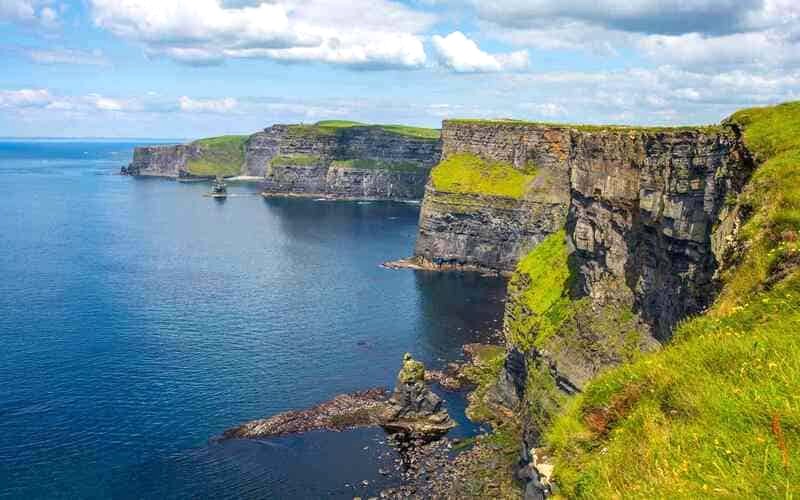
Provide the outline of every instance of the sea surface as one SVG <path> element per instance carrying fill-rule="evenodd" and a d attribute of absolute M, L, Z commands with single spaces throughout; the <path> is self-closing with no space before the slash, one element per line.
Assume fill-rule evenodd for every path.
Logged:
<path fill-rule="evenodd" d="M 469 275 L 385 270 L 379 263 L 412 254 L 419 208 L 414 204 L 334 202 L 295 199 L 262 199 L 253 185 L 232 185 L 233 196 L 223 202 L 204 197 L 208 184 L 186 184 L 160 179 L 137 179 L 115 175 L 131 158 L 133 146 L 152 142 L 38 140 L 25 142 L 2 140 L 0 144 L 0 347 L 0 498 L 348 498 L 373 495 L 394 480 L 377 473 L 395 458 L 380 429 L 314 433 L 261 441 L 214 441 L 225 429 L 282 411 L 310 406 L 344 392 L 393 384 L 403 353 L 409 351 L 433 368 L 460 357 L 462 344 L 481 340 L 500 326 L 505 285 L 501 280 Z M 477 431 L 463 416 L 463 394 L 445 394 L 451 412 L 461 424 L 453 433 L 463 436 Z"/>

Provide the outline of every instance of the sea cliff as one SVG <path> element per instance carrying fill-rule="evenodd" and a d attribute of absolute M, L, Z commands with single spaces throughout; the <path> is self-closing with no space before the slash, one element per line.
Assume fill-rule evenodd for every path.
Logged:
<path fill-rule="evenodd" d="M 231 136 L 201 140 L 186 145 L 160 146 L 136 148 L 133 161 L 126 171 L 130 174 L 144 176 L 159 176 L 177 178 L 206 177 L 215 175 L 240 176 L 261 180 L 265 195 L 323 196 L 357 199 L 368 198 L 410 200 L 421 200 L 431 167 L 439 161 L 441 154 L 441 143 L 438 130 L 400 126 L 366 125 L 354 122 L 325 121 L 310 125 L 274 125 L 250 136 Z"/>
<path fill-rule="evenodd" d="M 800 163 L 800 105 L 793 103 L 738 112 L 720 126 L 661 129 L 610 127 L 569 127 L 569 148 L 564 155 L 569 178 L 568 210 L 562 226 L 520 257 L 509 284 L 504 327 L 508 352 L 496 379 L 485 382 L 480 403 L 506 408 L 493 413 L 518 430 L 523 449 L 513 473 L 524 481 L 526 498 L 540 498 L 554 492 L 570 498 L 615 497 L 638 491 L 644 496 L 703 496 L 712 483 L 723 496 L 773 496 L 796 492 L 797 468 L 790 466 L 782 449 L 799 438 L 784 423 L 798 415 L 791 407 L 790 373 L 799 351 L 796 345 L 798 281 L 798 198 L 795 179 Z M 502 142 L 509 165 L 531 154 L 505 135 Z M 762 465 L 749 462 L 755 448 L 761 449 Z M 766 371 L 749 369 L 756 358 L 767 367 Z M 482 141 L 465 140 L 457 147 L 463 148 Z M 445 156 L 452 150 L 445 138 Z M 446 225 L 440 237 L 450 237 Z"/>

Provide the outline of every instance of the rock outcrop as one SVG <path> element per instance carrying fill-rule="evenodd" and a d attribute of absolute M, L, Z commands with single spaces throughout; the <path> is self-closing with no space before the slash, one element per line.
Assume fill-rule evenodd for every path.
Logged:
<path fill-rule="evenodd" d="M 163 146 L 148 146 L 135 148 L 132 163 L 125 169 L 128 175 L 180 178 L 191 176 L 186 167 L 188 158 L 197 151 L 189 145 L 165 145 Z"/>
<path fill-rule="evenodd" d="M 422 363 L 413 359 L 410 354 L 406 354 L 403 361 L 403 366 L 398 374 L 396 387 L 389 401 L 388 408 L 381 414 L 381 425 L 389 432 L 394 434 L 399 433 L 405 435 L 411 439 L 424 439 L 437 437 L 446 433 L 456 425 L 449 415 L 442 400 L 425 385 L 425 368 Z"/>
<path fill-rule="evenodd" d="M 717 260 L 712 243 L 714 230 L 721 221 L 726 199 L 739 193 L 754 167 L 737 131 L 733 126 L 716 128 L 655 132 L 603 133 L 577 134 L 571 165 L 571 203 L 566 232 L 575 249 L 572 257 L 577 279 L 577 293 L 591 298 L 596 304 L 621 299 L 620 294 L 630 294 L 629 300 L 659 340 L 666 340 L 679 320 L 703 310 L 712 302 L 718 290 L 715 280 Z"/>
<path fill-rule="evenodd" d="M 316 430 L 331 430 L 335 431 L 370 426 L 381 426 L 391 434 L 403 437 L 403 441 L 425 441 L 437 438 L 445 434 L 456 425 L 447 412 L 443 401 L 426 386 L 426 371 L 424 365 L 406 354 L 397 379 L 397 384 L 391 396 L 382 388 L 375 388 L 337 396 L 332 399 L 306 409 L 283 412 L 264 419 L 254 420 L 225 431 L 222 435 L 222 439 L 261 439 L 276 436 L 301 433 Z"/>
<path fill-rule="evenodd" d="M 415 262 L 423 268 L 512 272 L 519 259 L 548 235 L 560 229 L 565 224 L 569 200 L 569 186 L 568 157 L 571 147 L 571 132 L 564 128 L 525 125 L 508 122 L 477 123 L 469 121 L 445 121 L 442 128 L 443 159 L 459 154 L 467 153 L 520 170 L 531 167 L 536 168 L 536 178 L 527 186 L 522 197 L 496 196 L 474 188 L 455 192 L 439 188 L 431 181 L 427 186 L 420 216 L 419 229 L 415 250 Z"/>

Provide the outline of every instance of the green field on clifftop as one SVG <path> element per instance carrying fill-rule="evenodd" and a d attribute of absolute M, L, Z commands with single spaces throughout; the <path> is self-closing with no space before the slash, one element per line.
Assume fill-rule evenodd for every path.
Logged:
<path fill-rule="evenodd" d="M 531 166 L 524 170 L 515 169 L 512 165 L 500 162 L 491 162 L 469 153 L 460 153 L 449 156 L 435 167 L 431 173 L 431 181 L 434 188 L 438 191 L 453 193 L 473 194 L 518 199 L 523 198 L 529 186 L 536 176 L 536 168 Z"/>
<path fill-rule="evenodd" d="M 344 129 L 357 128 L 377 128 L 385 131 L 403 136 L 419 139 L 430 140 L 438 140 L 442 133 L 437 129 L 399 125 L 366 124 L 361 122 L 342 120 L 326 120 L 311 124 L 307 124 L 292 125 L 290 128 L 291 133 L 302 135 L 335 135 L 340 131 Z"/>
<path fill-rule="evenodd" d="M 199 176 L 213 176 L 217 175 L 228 176 L 239 175 L 245 160 L 245 144 L 247 140 L 247 136 L 230 135 L 203 139 L 191 143 L 200 148 L 200 157 L 188 160 L 187 169 L 191 174 Z"/>
<path fill-rule="evenodd" d="M 688 319 L 677 328 L 673 341 L 658 353 L 641 356 L 636 362 L 611 370 L 590 383 L 579 397 L 574 398 L 547 433 L 546 443 L 554 458 L 558 496 L 573 498 L 794 498 L 800 493 L 800 289 L 800 103 L 746 110 L 734 114 L 730 121 L 744 127 L 744 142 L 762 163 L 735 204 L 749 215 L 738 237 L 744 250 L 737 265 L 723 273 L 724 290 L 713 307 L 704 315 Z"/>

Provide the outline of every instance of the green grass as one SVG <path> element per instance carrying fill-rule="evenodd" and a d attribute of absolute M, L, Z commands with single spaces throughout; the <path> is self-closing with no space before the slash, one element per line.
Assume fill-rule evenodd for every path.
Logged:
<path fill-rule="evenodd" d="M 400 125 L 379 125 L 379 127 L 386 131 L 401 135 L 420 139 L 437 140 L 441 137 L 441 131 L 438 129 L 415 127 Z"/>
<path fill-rule="evenodd" d="M 238 175 L 245 160 L 245 144 L 248 138 L 247 136 L 223 136 L 198 140 L 191 144 L 200 147 L 199 157 L 187 161 L 187 169 L 191 174 L 199 176 L 213 176 L 218 175 L 227 176 Z"/>
<path fill-rule="evenodd" d="M 338 168 L 343 168 L 361 170 L 382 170 L 398 172 L 417 172 L 425 168 L 418 163 L 409 161 L 387 161 L 368 159 L 351 159 L 349 160 L 337 160 L 332 162 L 331 167 Z"/>
<path fill-rule="evenodd" d="M 800 494 L 800 395 L 797 389 L 800 376 L 800 279 L 797 274 L 769 292 L 750 297 L 750 303 L 729 316 L 718 318 L 706 316 L 691 320 L 679 327 L 675 343 L 663 351 L 609 372 L 593 382 L 549 431 L 547 441 L 556 458 L 556 477 L 564 495 L 570 498 L 695 498 L 713 496 L 736 498 L 786 498 Z"/>
<path fill-rule="evenodd" d="M 363 126 L 367 125 L 361 122 L 345 120 L 323 120 L 315 123 L 316 126 L 324 128 L 347 128 L 357 126 Z"/>
<path fill-rule="evenodd" d="M 469 419 L 476 422 L 498 421 L 498 416 L 493 407 L 487 401 L 486 397 L 488 393 L 496 384 L 505 359 L 505 349 L 498 346 L 486 346 L 478 351 L 473 362 L 464 367 L 463 373 L 470 381 L 476 385 L 476 389 L 469 394 L 469 403 L 466 413 Z"/>
<path fill-rule="evenodd" d="M 269 165 L 293 166 L 308 167 L 322 165 L 322 160 L 319 156 L 306 154 L 288 154 L 284 155 L 279 155 L 272 158 Z"/>
<path fill-rule="evenodd" d="M 731 116 L 728 121 L 738 124 L 745 129 L 744 137 L 749 150 L 763 161 L 790 150 L 800 150 L 800 101 L 781 104 L 771 107 L 754 108 L 742 110 Z"/>
<path fill-rule="evenodd" d="M 679 324 L 671 344 L 656 354 L 640 356 L 635 362 L 613 369 L 591 382 L 580 397 L 573 399 L 547 433 L 546 441 L 556 461 L 555 475 L 562 495 L 571 498 L 648 498 L 661 497 L 792 498 L 800 494 L 800 312 L 800 250 L 797 245 L 800 228 L 800 106 L 793 104 L 739 111 L 730 120 L 743 126 L 745 143 L 762 163 L 738 200 L 739 208 L 751 214 L 739 234 L 744 251 L 736 266 L 723 273 L 723 292 L 709 312 Z"/>
<path fill-rule="evenodd" d="M 568 292 L 571 273 L 568 266 L 568 250 L 565 230 L 550 235 L 521 260 L 508 286 L 508 299 L 505 323 L 505 333 L 508 343 L 526 352 L 534 347 L 540 347 L 545 340 L 555 333 L 571 313 L 572 305 Z"/>
<path fill-rule="evenodd" d="M 387 132 L 418 139 L 431 140 L 438 140 L 441 135 L 440 130 L 436 129 L 398 125 L 376 125 L 344 120 L 326 120 L 311 124 L 303 124 L 291 125 L 289 129 L 290 133 L 302 136 L 317 135 L 330 136 L 334 136 L 346 129 L 357 128 L 378 128 Z"/>
<path fill-rule="evenodd" d="M 529 186 L 536 176 L 536 169 L 531 165 L 523 171 L 517 169 L 507 163 L 487 161 L 475 155 L 468 153 L 459 153 L 448 157 L 434 168 L 431 173 L 432 186 L 438 191 L 456 193 L 475 194 L 516 199 L 522 199 L 526 193 Z"/>
<path fill-rule="evenodd" d="M 700 132 L 711 134 L 716 133 L 726 133 L 725 127 L 718 125 L 672 126 L 640 126 L 609 124 L 605 125 L 596 125 L 561 123 L 542 122 L 513 119 L 452 119 L 445 120 L 445 124 L 482 125 L 529 126 L 539 126 L 557 128 L 572 129 L 587 132 L 626 132 L 663 133 Z"/>

